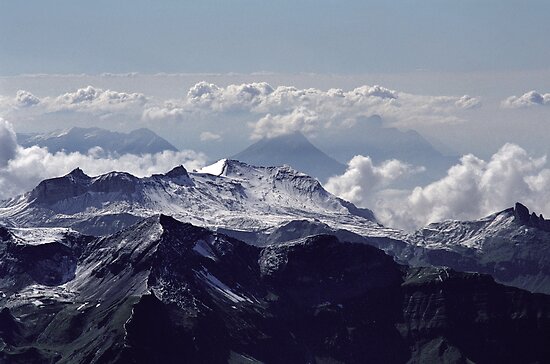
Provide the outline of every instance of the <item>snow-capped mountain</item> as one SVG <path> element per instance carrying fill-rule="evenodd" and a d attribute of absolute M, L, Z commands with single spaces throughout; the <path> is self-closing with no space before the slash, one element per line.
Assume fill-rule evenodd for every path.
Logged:
<path fill-rule="evenodd" d="M 447 221 L 431 224 L 413 234 L 409 240 L 417 246 L 406 249 L 400 253 L 400 258 L 414 265 L 448 266 L 461 271 L 472 271 L 490 274 L 498 281 L 505 284 L 523 288 L 535 292 L 550 294 L 550 221 L 535 213 L 529 214 L 529 209 L 517 202 L 515 207 L 496 213 L 485 218 L 473 221 Z"/>
<path fill-rule="evenodd" d="M 317 362 L 362 363 L 366 360 L 378 363 L 433 362 L 547 362 L 550 358 L 547 339 L 550 335 L 550 297 L 496 284 L 488 275 L 458 273 L 448 269 L 410 268 L 396 264 L 391 257 L 368 245 L 344 243 L 332 236 L 320 235 L 260 248 L 162 215 L 151 217 L 113 235 L 73 244 L 63 244 L 77 261 L 68 279 L 46 282 L 29 281 L 16 287 L 3 286 L 0 296 L 0 362 L 67 363 L 175 363 L 179 362 L 238 363 L 306 363 Z M 3 229 L 0 236 L 0 247 L 14 258 L 13 246 L 40 246 L 61 233 L 43 232 L 48 237 L 41 243 L 27 243 L 14 235 L 10 229 Z M 57 261 L 60 252 L 46 248 L 42 256 L 45 261 Z M 0 269 L 0 280 L 10 276 L 5 269 Z M 21 275 L 33 267 L 23 267 Z"/>
<path fill-rule="evenodd" d="M 161 213 L 201 226 L 242 231 L 267 231 L 295 219 L 316 219 L 331 226 L 348 229 L 362 234 L 404 235 L 393 230 L 380 228 L 370 210 L 359 208 L 327 192 L 317 180 L 287 166 L 279 167 L 256 167 L 233 160 L 222 160 L 197 172 L 188 173 L 182 165 L 167 173 L 144 178 L 138 178 L 127 173 L 114 172 L 95 177 L 87 176 L 82 170 L 77 169 L 62 177 L 45 180 L 30 192 L 0 204 L 0 218 L 16 226 L 40 226 L 71 227 L 79 231 L 93 235 L 114 232 L 145 217 Z"/>
<path fill-rule="evenodd" d="M 346 166 L 332 158 L 316 147 L 300 132 L 283 135 L 272 138 L 265 138 L 258 141 L 231 158 L 253 165 L 270 166 L 290 165 L 294 169 L 301 171 L 311 176 L 318 178 L 321 182 L 325 182 L 329 177 L 342 174 L 346 171 Z"/>
<path fill-rule="evenodd" d="M 180 220 L 219 231 L 254 245 L 263 246 L 280 243 L 317 234 L 332 234 L 343 240 L 375 246 L 394 256 L 397 261 L 415 266 L 447 266 L 457 270 L 491 274 L 497 281 L 535 292 L 550 293 L 550 223 L 542 217 L 532 214 L 521 204 L 483 219 L 468 222 L 450 221 L 432 224 L 412 234 L 384 227 L 377 223 L 371 211 L 359 208 L 328 193 L 317 180 L 287 167 L 257 167 L 233 160 L 222 160 L 199 171 L 190 173 L 180 166 L 167 173 L 140 179 L 127 173 L 114 172 L 95 177 L 88 176 L 79 168 L 65 176 L 43 181 L 32 191 L 0 204 L 0 220 L 4 226 L 21 227 L 70 227 L 85 234 L 102 235 L 115 232 L 144 218 L 158 214 L 170 215 Z"/>
<path fill-rule="evenodd" d="M 29 134 L 17 134 L 17 139 L 19 144 L 25 147 L 29 147 L 35 145 L 42 147 L 47 147 L 49 151 L 53 153 L 61 151 L 86 153 L 91 149 L 95 147 L 100 147 L 105 153 L 117 155 L 130 154 L 140 155 L 145 154 L 152 154 L 168 150 L 177 152 L 177 148 L 164 139 L 148 129 L 144 128 L 134 130 L 128 133 L 115 132 L 100 128 L 95 127 L 87 128 L 74 127 L 66 130 L 59 130 L 48 133 L 40 134 L 35 133 Z"/>

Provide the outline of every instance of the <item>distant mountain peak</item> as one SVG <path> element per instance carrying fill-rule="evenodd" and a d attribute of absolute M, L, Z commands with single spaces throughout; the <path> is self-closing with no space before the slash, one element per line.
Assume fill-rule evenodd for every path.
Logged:
<path fill-rule="evenodd" d="M 343 173 L 346 169 L 345 165 L 332 158 L 315 146 L 301 132 L 296 132 L 271 138 L 265 138 L 258 141 L 231 158 L 254 165 L 271 166 L 277 166 L 288 165 L 299 171 L 303 172 L 324 182 L 331 176 Z"/>

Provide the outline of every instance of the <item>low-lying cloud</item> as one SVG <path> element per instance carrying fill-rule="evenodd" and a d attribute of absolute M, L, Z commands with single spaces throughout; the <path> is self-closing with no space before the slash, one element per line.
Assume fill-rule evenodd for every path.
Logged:
<path fill-rule="evenodd" d="M 343 175 L 330 178 L 326 184 L 326 189 L 344 199 L 355 203 L 362 206 L 368 206 L 373 202 L 372 197 L 396 180 L 411 174 L 424 171 L 424 167 L 415 167 L 395 159 L 386 161 L 376 166 L 371 158 L 367 156 L 357 155 L 349 161 L 347 170 Z"/>
<path fill-rule="evenodd" d="M 532 210 L 549 215 L 550 211 L 550 170 L 547 166 L 546 157 L 533 157 L 525 150 L 516 144 L 505 144 L 487 162 L 471 154 L 463 156 L 458 164 L 449 169 L 446 176 L 425 186 L 417 187 L 410 191 L 386 189 L 379 188 L 383 184 L 394 180 L 393 176 L 407 176 L 401 171 L 406 171 L 402 163 L 393 160 L 395 173 L 384 174 L 390 161 L 375 167 L 366 157 L 355 157 L 348 165 L 348 169 L 343 175 L 332 178 L 327 184 L 328 190 L 361 206 L 368 207 L 375 211 L 379 220 L 386 225 L 410 230 L 430 223 L 447 219 L 458 219 L 463 220 L 476 219 L 513 206 L 516 201 L 524 203 Z"/>
<path fill-rule="evenodd" d="M 31 112 L 35 115 L 66 111 L 83 112 L 97 114 L 118 112 L 122 113 L 132 111 L 139 115 L 148 101 L 148 99 L 144 94 L 138 93 L 132 93 L 107 90 L 91 86 L 88 86 L 56 96 L 48 96 L 40 98 L 28 91 L 24 90 L 18 90 L 14 98 L 3 97 L 1 101 L 1 106 L 13 112 L 19 110 L 27 112 Z"/>
<path fill-rule="evenodd" d="M 189 170 L 198 169 L 205 165 L 207 159 L 204 154 L 191 151 L 166 151 L 154 154 L 136 155 L 128 154 L 115 157 L 106 156 L 100 150 L 94 149 L 87 154 L 77 153 L 50 153 L 47 149 L 35 146 L 27 148 L 23 148 L 17 144 L 14 130 L 11 124 L 0 118 L 0 199 L 6 199 L 34 188 L 41 180 L 66 174 L 77 167 L 82 168 L 88 175 L 97 175 L 113 171 L 125 171 L 140 177 L 147 176 L 157 173 L 164 173 L 176 166 L 182 164 Z"/>
<path fill-rule="evenodd" d="M 193 85 L 181 99 L 161 100 L 147 96 L 142 93 L 105 89 L 90 85 L 58 95 L 40 97 L 22 89 L 14 96 L 0 96 L 0 106 L 4 116 L 15 122 L 19 119 L 38 121 L 43 116 L 51 119 L 55 113 L 84 113 L 101 123 L 103 119 L 133 121 L 140 123 L 171 121 L 199 124 L 203 120 L 219 119 L 220 124 L 236 116 L 243 121 L 241 126 L 249 125 L 251 138 L 268 138 L 298 131 L 308 134 L 313 134 L 327 128 L 346 128 L 359 118 L 379 115 L 391 125 L 407 128 L 423 125 L 457 123 L 464 121 L 469 110 L 479 107 L 481 103 L 479 99 L 471 96 L 442 96 L 420 95 L 394 90 L 378 85 L 365 85 L 349 90 L 335 88 L 326 90 L 314 88 L 299 88 L 292 86 L 273 86 L 266 82 L 256 82 L 221 86 L 203 81 Z"/>
<path fill-rule="evenodd" d="M 505 108 L 525 108 L 535 106 L 550 105 L 550 93 L 542 94 L 536 91 L 530 91 L 520 96 L 511 96 L 506 99 L 502 101 L 501 105 Z"/>
<path fill-rule="evenodd" d="M 63 111 L 67 110 L 76 111 L 97 111 L 101 112 L 108 111 L 119 111 L 128 107 L 144 105 L 148 100 L 142 93 L 128 93 L 102 89 L 91 86 L 86 87 L 75 90 L 77 91 L 70 92 L 60 95 L 54 99 L 47 98 L 48 108 L 53 111 Z"/>
<path fill-rule="evenodd" d="M 250 126 L 252 130 L 251 135 L 253 139 L 264 137 L 268 138 L 297 131 L 309 133 L 327 128 L 345 127 L 359 117 L 367 117 L 378 114 L 394 125 L 409 126 L 422 124 L 462 122 L 457 114 L 463 111 L 479 107 L 481 103 L 479 99 L 467 95 L 461 96 L 428 96 L 411 94 L 390 89 L 377 85 L 372 86 L 366 85 L 347 91 L 340 89 L 330 89 L 326 91 L 314 88 L 302 89 L 290 86 L 281 86 L 275 87 L 263 82 L 236 85 L 232 84 L 225 87 L 205 82 L 199 82 L 189 89 L 186 98 L 168 102 L 163 105 L 151 105 L 144 110 L 143 118 L 147 120 L 174 119 L 196 114 L 246 113 L 257 118 Z"/>

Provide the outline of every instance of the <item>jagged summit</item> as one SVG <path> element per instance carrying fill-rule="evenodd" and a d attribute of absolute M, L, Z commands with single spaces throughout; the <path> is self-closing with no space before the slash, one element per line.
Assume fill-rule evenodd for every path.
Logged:
<path fill-rule="evenodd" d="M 412 240 L 416 240 L 416 244 L 424 249 L 413 253 L 405 251 L 401 255 L 411 257 L 408 264 L 447 266 L 460 271 L 473 271 L 490 274 L 499 282 L 546 294 L 550 294 L 550 276 L 548 268 L 550 264 L 550 230 L 548 226 L 549 221 L 529 211 L 524 205 L 518 202 L 515 206 L 480 219 L 471 221 L 462 221 L 450 220 L 431 224 L 413 234 Z"/>
<path fill-rule="evenodd" d="M 530 213 L 529 209 L 521 203 L 516 202 L 514 209 L 513 208 L 514 215 L 519 221 L 521 223 L 527 226 L 538 228 L 545 231 L 550 232 L 550 220 L 546 220 L 542 214 L 538 215 L 534 212 Z"/>
<path fill-rule="evenodd" d="M 77 167 L 69 173 L 68 174 L 67 176 L 71 176 L 75 178 L 85 179 L 89 179 L 90 177 L 84 173 L 84 171 L 79 167 Z"/>

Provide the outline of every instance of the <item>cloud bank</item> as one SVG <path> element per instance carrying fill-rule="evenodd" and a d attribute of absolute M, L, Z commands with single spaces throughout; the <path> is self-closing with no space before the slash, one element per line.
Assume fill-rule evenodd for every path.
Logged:
<path fill-rule="evenodd" d="M 533 157 L 516 144 L 505 144 L 487 161 L 470 154 L 463 156 L 458 164 L 450 168 L 445 177 L 422 187 L 417 187 L 410 191 L 386 189 L 379 188 L 398 178 L 402 178 L 410 168 L 397 161 L 387 162 L 374 166 L 368 157 L 354 157 L 348 165 L 348 170 L 342 175 L 330 179 L 326 186 L 328 190 L 359 205 L 374 209 L 380 221 L 386 225 L 410 230 L 430 223 L 447 219 L 458 219 L 463 220 L 476 219 L 513 206 L 516 200 L 526 204 L 530 209 L 550 216 L 550 170 L 547 166 L 546 157 Z M 389 168 L 391 162 L 393 167 Z"/>
<path fill-rule="evenodd" d="M 207 160 L 204 154 L 191 151 L 183 151 L 177 152 L 169 151 L 153 154 L 147 154 L 138 156 L 129 154 L 115 157 L 106 156 L 99 149 L 91 150 L 89 154 L 57 152 L 52 154 L 47 149 L 35 146 L 27 148 L 23 148 L 17 144 L 14 129 L 10 123 L 0 118 L 0 199 L 6 199 L 34 188 L 41 180 L 66 174 L 75 168 L 80 166 L 88 175 L 98 175 L 115 170 L 128 172 L 137 176 L 148 176 L 155 173 L 164 173 L 176 166 L 182 164 L 189 170 L 198 169 L 205 165 Z"/>
<path fill-rule="evenodd" d="M 163 105 L 154 105 L 146 108 L 143 113 L 143 118 L 147 120 L 175 119 L 193 115 L 233 113 L 245 113 L 257 117 L 256 122 L 250 123 L 252 139 L 273 137 L 286 133 L 298 131 L 308 134 L 326 128 L 348 127 L 356 118 L 378 115 L 396 125 L 409 126 L 424 124 L 458 122 L 463 120 L 457 115 L 465 110 L 479 107 L 481 103 L 479 99 L 466 95 L 457 97 L 453 96 L 432 96 L 416 95 L 393 90 L 377 85 L 372 86 L 364 85 L 351 90 L 331 89 L 326 91 L 314 88 L 301 89 L 290 86 L 280 86 L 276 87 L 264 82 L 241 84 L 232 84 L 225 87 L 205 82 L 199 82 L 189 89 L 185 99 L 168 101 Z"/>
<path fill-rule="evenodd" d="M 414 173 L 422 172 L 425 169 L 421 167 L 415 167 L 397 160 L 389 160 L 377 165 L 374 164 L 371 158 L 367 156 L 357 155 L 349 161 L 347 170 L 343 175 L 330 178 L 326 184 L 326 189 L 336 195 L 344 199 L 355 203 L 362 206 L 368 206 L 372 201 L 372 197 L 396 180 Z"/>
<path fill-rule="evenodd" d="M 535 91 L 530 91 L 520 96 L 511 96 L 506 99 L 502 101 L 501 105 L 505 108 L 526 108 L 534 106 L 550 105 L 550 93 L 542 94 Z"/>
<path fill-rule="evenodd" d="M 40 98 L 28 91 L 24 90 L 18 90 L 14 98 L 4 97 L 0 100 L 0 106 L 12 112 L 22 111 L 23 112 L 30 112 L 35 115 L 66 111 L 81 112 L 96 114 L 120 112 L 118 113 L 126 113 L 131 111 L 139 115 L 149 100 L 146 96 L 140 93 L 131 93 L 106 90 L 91 86 L 87 86 L 82 88 L 56 96 L 48 96 Z"/>
<path fill-rule="evenodd" d="M 203 81 L 190 87 L 185 96 L 179 99 L 161 100 L 139 93 L 104 89 L 90 85 L 55 96 L 38 97 L 29 91 L 21 90 L 14 96 L 0 96 L 0 106 L 4 116 L 15 122 L 19 120 L 40 120 L 40 116 L 55 118 L 55 113 L 79 113 L 93 115 L 99 123 L 105 118 L 141 123 L 171 121 L 194 124 L 199 127 L 202 120 L 219 120 L 220 125 L 236 115 L 243 128 L 248 125 L 251 139 L 275 137 L 284 133 L 301 132 L 311 135 L 326 129 L 349 128 L 358 118 L 380 115 L 390 125 L 409 128 L 414 126 L 463 122 L 469 111 L 481 105 L 480 99 L 470 96 L 440 96 L 420 95 L 394 90 L 378 85 L 363 85 L 350 90 L 336 89 L 299 88 L 291 86 L 273 86 L 266 82 L 256 82 L 221 86 Z"/>

